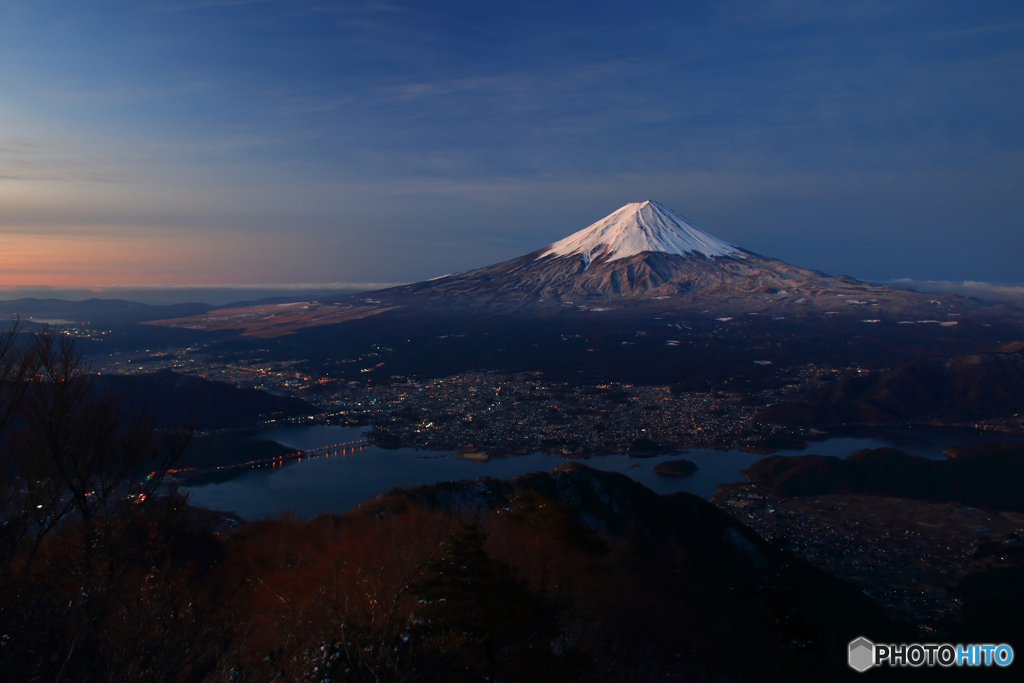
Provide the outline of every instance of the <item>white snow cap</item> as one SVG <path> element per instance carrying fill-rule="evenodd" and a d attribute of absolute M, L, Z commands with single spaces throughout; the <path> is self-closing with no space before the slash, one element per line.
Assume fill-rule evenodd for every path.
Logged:
<path fill-rule="evenodd" d="M 630 203 L 586 228 L 550 245 L 538 258 L 582 254 L 588 268 L 592 259 L 607 253 L 609 262 L 645 252 L 659 252 L 682 255 L 698 253 L 710 258 L 722 256 L 745 258 L 741 250 L 702 231 L 682 216 L 653 201 Z"/>

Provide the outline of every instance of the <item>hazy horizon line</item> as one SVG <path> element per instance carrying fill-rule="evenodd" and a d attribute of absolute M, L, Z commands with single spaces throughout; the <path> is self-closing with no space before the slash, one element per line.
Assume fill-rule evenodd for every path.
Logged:
<path fill-rule="evenodd" d="M 236 303 L 246 300 L 256 300 L 284 296 L 339 294 L 375 291 L 400 285 L 404 283 L 337 282 L 323 283 L 222 284 L 154 284 L 118 285 L 0 285 L 0 299 L 50 298 L 68 301 L 80 301 L 88 299 L 119 299 L 151 305 L 198 303 L 219 306 Z"/>
<path fill-rule="evenodd" d="M 56 285 L 28 284 L 0 284 L 0 291 L 33 289 L 42 290 L 94 290 L 117 289 L 284 289 L 375 289 L 410 284 L 406 282 L 384 282 L 380 283 L 358 282 L 331 282 L 329 283 L 278 283 L 244 284 L 192 284 L 170 283 L 104 284 Z"/>

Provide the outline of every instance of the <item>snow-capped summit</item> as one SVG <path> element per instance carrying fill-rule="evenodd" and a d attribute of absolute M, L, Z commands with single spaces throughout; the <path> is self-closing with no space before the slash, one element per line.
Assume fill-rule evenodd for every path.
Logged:
<path fill-rule="evenodd" d="M 723 257 L 745 258 L 743 251 L 702 231 L 685 218 L 657 202 L 646 201 L 630 203 L 586 228 L 552 244 L 541 252 L 538 258 L 567 256 L 580 253 L 587 268 L 592 261 L 599 259 L 610 262 L 647 252 L 656 252 L 679 255 L 700 254 L 708 258 Z"/>

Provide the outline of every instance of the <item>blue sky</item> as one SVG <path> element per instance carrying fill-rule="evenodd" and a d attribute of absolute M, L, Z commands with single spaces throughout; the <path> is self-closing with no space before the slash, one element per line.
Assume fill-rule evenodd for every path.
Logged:
<path fill-rule="evenodd" d="M 713 234 L 759 253 L 808 267 L 870 279 L 1024 281 L 1024 5 L 1013 2 L 495 2 L 350 2 L 253 0 L 3 1 L 0 5 L 0 243 L 0 284 L 231 284 L 412 281 L 489 264 L 525 253 L 587 226 L 630 200 L 657 199 Z"/>

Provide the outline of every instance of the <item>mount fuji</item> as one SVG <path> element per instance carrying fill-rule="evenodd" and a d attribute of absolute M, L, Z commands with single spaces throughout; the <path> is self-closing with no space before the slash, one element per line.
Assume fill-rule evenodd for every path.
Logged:
<path fill-rule="evenodd" d="M 507 312 L 542 314 L 570 308 L 587 311 L 672 310 L 726 314 L 769 313 L 782 316 L 825 314 L 869 320 L 887 316 L 926 315 L 933 318 L 986 307 L 979 302 L 959 296 L 940 297 L 866 283 L 847 276 L 835 277 L 759 255 L 710 235 L 676 212 L 655 201 L 633 202 L 583 229 L 529 254 L 486 267 L 373 293 L 374 300 L 394 305 L 475 311 L 481 314 Z"/>

